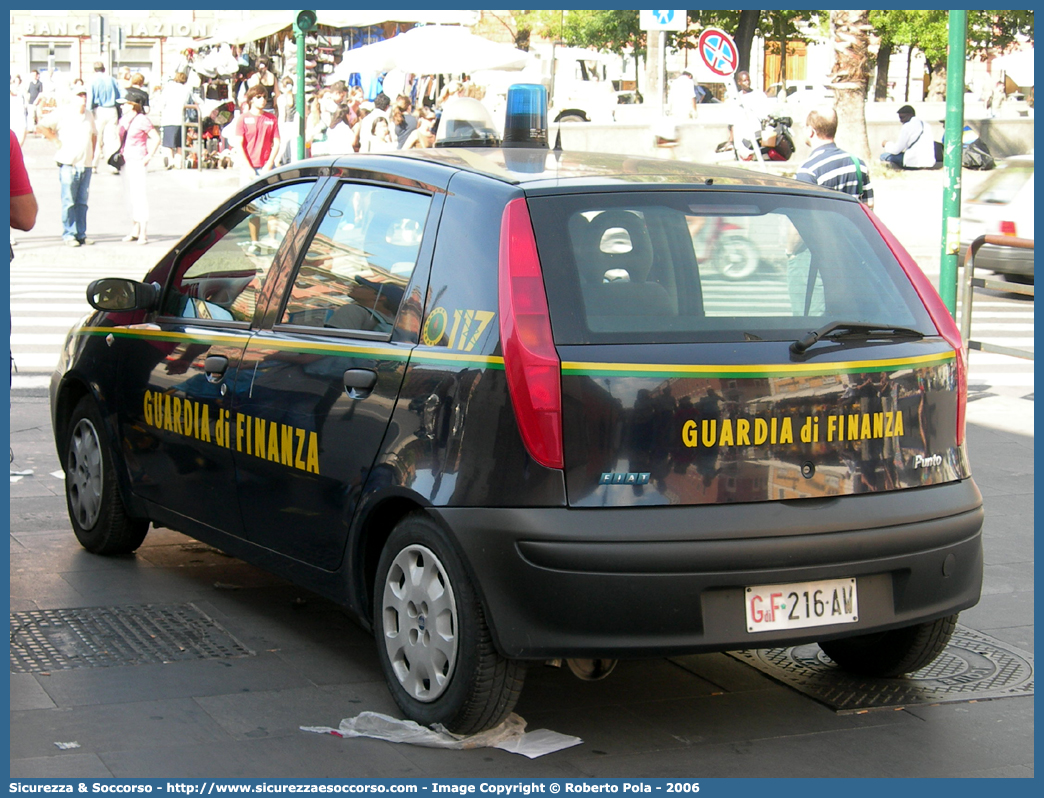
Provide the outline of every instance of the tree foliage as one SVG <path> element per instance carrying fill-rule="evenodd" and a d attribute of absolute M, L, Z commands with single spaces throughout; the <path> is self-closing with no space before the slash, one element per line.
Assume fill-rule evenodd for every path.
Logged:
<path fill-rule="evenodd" d="M 882 52 L 889 53 L 894 46 L 909 46 L 922 53 L 932 77 L 929 95 L 941 99 L 945 96 L 945 69 L 948 53 L 949 12 L 945 10 L 917 10 L 891 9 L 869 11 L 869 20 L 880 40 Z M 970 10 L 968 14 L 967 57 L 983 59 L 1003 52 L 1021 39 L 1033 42 L 1034 14 L 1032 10 L 1005 11 L 989 10 Z M 879 66 L 879 83 L 882 83 Z"/>
<path fill-rule="evenodd" d="M 638 10 L 573 10 L 565 11 L 545 10 L 541 11 L 511 11 L 517 25 L 549 39 L 563 41 L 568 45 L 588 48 L 620 55 L 632 52 L 643 59 L 647 54 L 646 32 L 640 28 Z M 777 10 L 688 10 L 689 30 L 684 32 L 668 32 L 667 46 L 673 49 L 694 49 L 700 32 L 707 27 L 717 27 L 735 37 L 740 53 L 740 69 L 749 69 L 751 44 L 757 34 L 772 40 L 805 41 L 805 23 L 826 12 Z"/>
<path fill-rule="evenodd" d="M 635 10 L 529 10 L 510 12 L 512 21 L 498 17 L 512 33 L 518 46 L 528 49 L 530 32 L 570 45 L 619 54 L 631 53 L 645 59 L 647 51 L 646 34 L 639 26 L 639 12 Z M 808 10 L 723 10 L 697 9 L 687 11 L 690 31 L 667 34 L 667 46 L 676 49 L 695 49 L 700 31 L 707 27 L 717 27 L 733 35 L 739 49 L 739 70 L 749 70 L 751 46 L 756 35 L 774 41 L 807 41 L 808 24 L 816 20 L 825 21 L 832 12 Z M 922 53 L 933 76 L 933 86 L 938 91 L 940 81 L 944 82 L 946 60 L 948 52 L 948 12 L 944 10 L 869 10 L 869 23 L 879 41 L 879 50 L 886 55 L 904 44 Z M 1019 40 L 1034 41 L 1034 12 L 1030 10 L 973 10 L 968 13 L 968 57 L 984 58 L 1004 52 Z M 888 76 L 879 69 L 878 86 L 884 86 Z"/>
<path fill-rule="evenodd" d="M 564 41 L 567 45 L 588 48 L 620 55 L 630 52 L 644 58 L 646 51 L 645 33 L 639 27 L 639 12 L 635 10 L 537 10 L 539 11 L 511 12 L 515 15 L 525 14 L 533 32 L 554 41 Z"/>
<path fill-rule="evenodd" d="M 948 10 L 914 10 L 892 9 L 870 11 L 870 22 L 878 36 L 895 44 L 912 46 L 921 51 L 930 65 L 946 60 L 948 47 Z M 1034 34 L 1034 12 L 1030 10 L 1005 11 L 989 10 L 970 10 L 968 14 L 968 56 L 984 58 L 989 54 L 1001 53 L 1022 38 L 1032 43 Z"/>

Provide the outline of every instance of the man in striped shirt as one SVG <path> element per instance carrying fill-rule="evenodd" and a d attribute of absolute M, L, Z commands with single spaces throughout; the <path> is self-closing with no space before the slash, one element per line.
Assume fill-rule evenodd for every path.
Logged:
<path fill-rule="evenodd" d="M 867 166 L 865 162 L 839 148 L 834 141 L 838 124 L 836 112 L 830 108 L 814 109 L 809 113 L 806 123 L 806 141 L 812 149 L 811 155 L 798 169 L 796 178 L 800 181 L 832 188 L 856 196 L 872 209 L 874 202 L 874 195 Z"/>

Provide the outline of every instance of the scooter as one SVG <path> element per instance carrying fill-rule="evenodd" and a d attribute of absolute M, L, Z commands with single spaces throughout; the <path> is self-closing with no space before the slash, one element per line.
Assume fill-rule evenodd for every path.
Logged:
<path fill-rule="evenodd" d="M 787 161 L 794 154 L 795 148 L 793 136 L 790 129 L 793 123 L 791 117 L 770 114 L 766 120 L 759 139 L 759 143 L 763 159 L 774 161 Z"/>
<path fill-rule="evenodd" d="M 793 123 L 791 117 L 770 114 L 763 122 L 757 140 L 762 161 L 788 161 L 795 151 L 794 139 L 790 129 Z M 753 144 L 749 139 L 743 139 L 736 147 L 730 142 L 723 142 L 716 147 L 716 152 L 720 153 L 732 150 L 737 160 L 748 161 L 759 160 Z"/>

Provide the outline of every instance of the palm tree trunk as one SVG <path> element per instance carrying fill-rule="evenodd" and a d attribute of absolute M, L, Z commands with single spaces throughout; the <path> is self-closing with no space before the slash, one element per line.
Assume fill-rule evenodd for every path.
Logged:
<path fill-rule="evenodd" d="M 835 92 L 835 107 L 839 120 L 837 140 L 840 147 L 861 157 L 869 163 L 870 150 L 867 133 L 865 107 L 869 77 L 869 35 L 870 27 L 867 10 L 835 10 L 830 12 L 831 31 L 835 49 L 835 61 L 831 76 L 831 84 Z"/>

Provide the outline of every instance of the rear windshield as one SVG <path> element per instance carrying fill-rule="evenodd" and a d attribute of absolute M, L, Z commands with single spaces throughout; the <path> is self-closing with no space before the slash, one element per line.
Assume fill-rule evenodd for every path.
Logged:
<path fill-rule="evenodd" d="M 914 328 L 928 335 L 937 333 L 903 270 L 857 203 L 790 195 L 718 192 L 652 191 L 531 197 L 529 203 L 550 306 L 556 344 L 666 343 L 729 340 L 789 340 L 832 320 Z"/>

